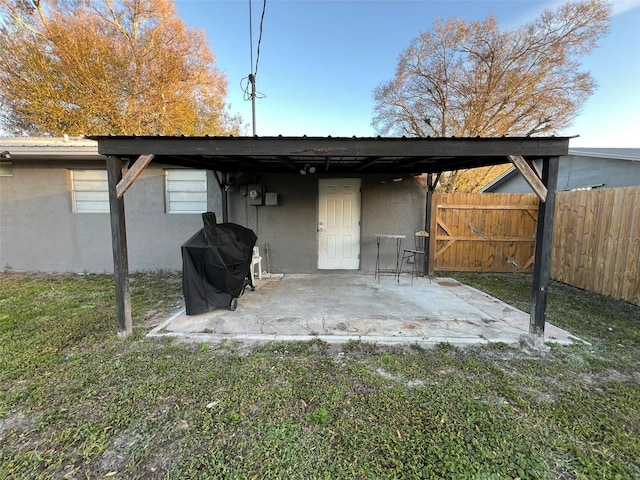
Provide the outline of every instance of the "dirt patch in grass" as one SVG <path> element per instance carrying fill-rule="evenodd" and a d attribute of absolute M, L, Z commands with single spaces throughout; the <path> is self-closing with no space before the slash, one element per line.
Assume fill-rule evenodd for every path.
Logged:
<path fill-rule="evenodd" d="M 24 431 L 30 427 L 35 424 L 35 420 L 22 413 L 10 413 L 6 418 L 0 419 L 0 442 L 2 439 L 3 434 L 10 431 L 19 433 Z"/>
<path fill-rule="evenodd" d="M 108 276 L 6 277 L 0 298 L 0 478 L 234 478 L 640 478 L 640 382 L 638 310 L 559 287 L 550 294 L 550 321 L 590 337 L 593 345 L 555 346 L 545 352 L 499 344 L 461 349 L 445 344 L 426 349 L 415 346 L 396 348 L 359 342 L 331 346 L 319 340 L 251 346 L 232 344 L 196 344 L 143 338 L 146 325 L 159 315 L 166 316 L 180 300 L 178 279 L 172 274 L 141 275 L 133 283 L 135 336 L 124 343 L 114 339 L 113 278 Z M 531 291 L 525 277 L 505 276 L 475 276 L 476 286 L 517 305 L 526 305 Z"/>

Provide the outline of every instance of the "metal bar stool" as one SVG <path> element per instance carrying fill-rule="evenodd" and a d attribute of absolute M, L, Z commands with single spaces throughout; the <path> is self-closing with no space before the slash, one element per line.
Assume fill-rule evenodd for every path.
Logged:
<path fill-rule="evenodd" d="M 400 265 L 400 271 L 402 271 L 402 266 L 405 260 L 413 262 L 413 267 L 411 271 L 411 287 L 412 285 L 414 276 L 419 276 L 417 257 L 420 255 L 424 256 L 426 249 L 426 242 L 428 241 L 429 233 L 423 230 L 415 232 L 415 248 L 404 248 L 402 259 Z"/>

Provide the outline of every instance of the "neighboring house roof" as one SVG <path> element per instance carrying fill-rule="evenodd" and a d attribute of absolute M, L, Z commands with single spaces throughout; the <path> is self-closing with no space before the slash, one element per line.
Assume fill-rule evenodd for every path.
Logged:
<path fill-rule="evenodd" d="M 569 148 L 569 155 L 576 155 L 588 157 L 606 158 L 613 159 L 623 160 L 640 161 L 640 148 Z"/>
<path fill-rule="evenodd" d="M 98 153 L 98 145 L 96 141 L 83 137 L 73 137 L 66 136 L 62 137 L 0 137 L 0 151 L 5 159 L 12 160 L 28 159 L 31 160 L 45 160 L 63 157 L 68 159 L 83 160 L 92 159 L 90 160 L 104 159 L 104 157 Z"/>
<path fill-rule="evenodd" d="M 570 148 L 568 152 L 569 156 L 577 156 L 628 161 L 635 162 L 640 162 L 640 148 Z M 480 190 L 481 193 L 486 192 L 491 192 L 498 187 L 507 182 L 512 178 L 517 176 L 518 172 L 515 167 L 511 167 Z M 562 156 L 560 169 L 562 168 Z"/>

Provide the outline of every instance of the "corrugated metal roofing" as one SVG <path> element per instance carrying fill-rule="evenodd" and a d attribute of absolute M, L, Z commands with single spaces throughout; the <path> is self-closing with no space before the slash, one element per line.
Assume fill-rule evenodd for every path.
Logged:
<path fill-rule="evenodd" d="M 431 138 L 357 137 L 235 137 L 137 136 L 90 136 L 97 141 L 100 154 L 132 159 L 145 154 L 155 154 L 154 161 L 171 165 L 231 172 L 243 171 L 250 173 L 293 173 L 312 168 L 319 174 L 374 174 L 378 173 L 411 174 L 439 172 L 509 163 L 508 155 L 520 155 L 529 160 L 568 154 L 569 137 Z"/>
<path fill-rule="evenodd" d="M 70 160 L 86 159 L 91 160 L 103 159 L 98 153 L 98 145 L 96 141 L 83 137 L 67 137 L 0 137 L 0 152 L 8 152 L 11 159 L 16 160 L 26 159 L 33 160 L 51 160 L 64 158 Z"/>

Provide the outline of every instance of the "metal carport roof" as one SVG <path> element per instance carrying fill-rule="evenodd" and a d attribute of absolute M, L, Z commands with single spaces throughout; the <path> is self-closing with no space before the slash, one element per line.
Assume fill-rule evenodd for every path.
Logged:
<path fill-rule="evenodd" d="M 208 137 L 156 136 L 92 136 L 91 139 L 97 140 L 99 153 L 132 160 L 141 155 L 153 154 L 157 162 L 171 165 L 195 168 L 204 168 L 221 172 L 244 171 L 250 173 L 295 173 L 307 166 L 316 168 L 316 173 L 337 174 L 377 174 L 381 173 L 404 174 L 432 173 L 510 163 L 509 156 L 520 156 L 530 160 L 553 156 L 567 155 L 569 138 L 563 137 L 431 138 L 287 137 Z"/>
<path fill-rule="evenodd" d="M 132 330 L 124 203 L 124 193 L 152 160 L 170 165 L 212 170 L 220 172 L 275 173 L 294 173 L 313 166 L 320 175 L 415 174 L 430 174 L 427 179 L 427 202 L 429 206 L 439 172 L 509 163 L 513 163 L 540 198 L 532 292 L 530 332 L 535 342 L 544 340 L 544 330 L 555 198 L 559 157 L 568 153 L 569 137 L 432 138 L 284 137 L 90 136 L 98 142 L 98 152 L 107 157 L 118 325 L 118 337 L 127 339 Z M 542 159 L 542 172 L 538 174 L 533 160 Z"/>

